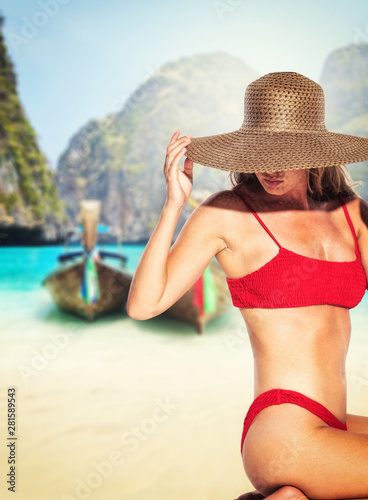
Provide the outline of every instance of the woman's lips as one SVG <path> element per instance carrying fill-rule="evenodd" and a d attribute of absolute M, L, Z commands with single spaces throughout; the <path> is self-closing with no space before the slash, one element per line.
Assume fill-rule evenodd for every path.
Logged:
<path fill-rule="evenodd" d="M 265 183 L 269 186 L 271 187 L 275 187 L 282 183 L 283 182 L 282 180 L 274 179 L 270 179 L 264 178 Z"/>

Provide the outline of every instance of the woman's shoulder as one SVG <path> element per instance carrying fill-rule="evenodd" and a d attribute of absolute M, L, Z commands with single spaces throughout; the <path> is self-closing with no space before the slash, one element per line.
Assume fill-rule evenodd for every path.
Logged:
<path fill-rule="evenodd" d="M 334 210 L 340 208 L 344 205 L 348 208 L 349 213 L 352 212 L 358 212 L 363 207 L 368 207 L 368 203 L 362 198 L 357 195 L 345 195 L 341 194 L 331 198 L 320 201 L 316 200 L 317 205 L 319 205 L 320 209 L 328 211 Z"/>
<path fill-rule="evenodd" d="M 368 209 L 368 202 L 364 199 L 358 196 L 359 195 L 355 195 L 353 196 L 341 196 L 346 206 L 348 207 L 349 211 L 355 212 L 358 214 L 367 213 Z"/>
<path fill-rule="evenodd" d="M 223 190 L 212 194 L 206 198 L 203 202 L 198 205 L 191 215 L 188 222 L 194 227 L 196 226 L 205 227 L 208 232 L 220 232 L 222 233 L 230 231 L 236 222 L 238 213 L 243 212 L 244 205 L 242 201 L 233 190 Z"/>
<path fill-rule="evenodd" d="M 354 227 L 355 232 L 357 236 L 359 247 L 361 253 L 362 259 L 365 263 L 365 268 L 368 263 L 368 203 L 364 198 L 356 197 L 345 200 L 352 223 Z"/>
<path fill-rule="evenodd" d="M 244 201 L 241 199 L 247 197 L 247 191 L 237 186 L 230 189 L 217 192 L 208 197 L 201 205 L 203 208 L 208 207 L 222 209 L 226 210 L 237 209 L 241 206 L 244 206 Z"/>
<path fill-rule="evenodd" d="M 349 197 L 342 197 L 348 210 L 349 215 L 356 230 L 358 234 L 362 231 L 368 231 L 368 202 L 364 199 L 358 196 L 351 196 Z"/>

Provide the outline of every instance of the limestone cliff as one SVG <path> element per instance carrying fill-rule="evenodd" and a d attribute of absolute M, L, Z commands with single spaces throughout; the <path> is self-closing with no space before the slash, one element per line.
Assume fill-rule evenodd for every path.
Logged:
<path fill-rule="evenodd" d="M 67 205 L 67 211 L 72 221 L 76 221 L 79 201 L 84 198 L 96 198 L 102 201 L 102 222 L 122 227 L 125 240 L 134 241 L 147 239 L 156 223 L 165 199 L 165 184 L 162 171 L 166 147 L 173 132 L 178 128 L 184 133 L 190 133 L 195 136 L 220 133 L 239 128 L 243 119 L 243 102 L 245 87 L 258 76 L 239 59 L 221 53 L 191 57 L 167 64 L 135 91 L 118 113 L 109 115 L 104 121 L 92 120 L 75 135 L 61 157 L 57 170 L 57 184 L 61 194 Z M 216 191 L 224 187 L 227 174 L 205 167 L 195 166 L 194 190 Z M 183 213 L 181 225 L 188 213 Z"/>
<path fill-rule="evenodd" d="M 35 243 L 43 243 L 57 240 L 60 236 L 60 230 L 65 220 L 65 212 L 56 187 L 53 174 L 48 167 L 45 158 L 38 148 L 36 135 L 23 110 L 17 93 L 16 76 L 5 45 L 2 30 L 4 19 L 0 16 L 0 224 L 1 240 L 2 244 Z"/>
<path fill-rule="evenodd" d="M 330 54 L 324 65 L 320 82 L 324 89 L 326 100 L 326 120 L 327 126 L 331 131 L 361 136 L 368 137 L 368 45 L 353 45 L 337 50 Z M 361 195 L 368 200 L 368 162 L 349 166 L 353 176 L 357 180 L 363 180 L 364 186 L 358 189 Z"/>

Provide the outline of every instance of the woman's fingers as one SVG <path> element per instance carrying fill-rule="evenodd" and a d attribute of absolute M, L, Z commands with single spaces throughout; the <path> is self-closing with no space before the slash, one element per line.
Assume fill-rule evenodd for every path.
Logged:
<path fill-rule="evenodd" d="M 172 143 L 168 145 L 167 150 L 167 156 L 171 154 L 169 153 L 175 152 L 179 148 L 189 144 L 191 140 L 191 136 L 185 136 L 181 138 L 176 140 Z"/>
<path fill-rule="evenodd" d="M 166 160 L 164 166 L 164 172 L 166 176 L 170 170 L 173 166 L 177 166 L 178 162 L 185 152 L 185 148 L 191 141 L 191 136 L 185 136 L 179 139 L 174 137 L 178 136 L 179 130 L 173 136 L 167 149 Z"/>
<path fill-rule="evenodd" d="M 193 172 L 193 161 L 192 161 L 188 158 L 186 158 L 184 164 L 184 172 L 187 176 L 191 177 Z M 185 153 L 184 151 L 183 154 Z"/>
<path fill-rule="evenodd" d="M 166 173 L 166 177 L 168 177 L 173 174 L 178 174 L 179 168 L 180 167 L 178 167 L 180 159 L 184 156 L 186 149 L 182 147 L 172 159 L 168 165 L 167 168 Z"/>
<path fill-rule="evenodd" d="M 181 145 L 185 144 L 185 142 L 187 139 L 185 136 L 183 137 L 174 139 L 172 142 L 171 140 L 169 144 L 167 147 L 167 155 L 168 155 L 176 148 Z M 173 137 L 175 137 L 174 135 Z"/>
<path fill-rule="evenodd" d="M 179 137 L 180 133 L 179 129 L 178 131 L 177 129 L 176 131 L 171 138 L 169 144 L 170 145 Z"/>
<path fill-rule="evenodd" d="M 193 177 L 193 163 L 189 159 L 185 159 L 183 172 L 179 167 L 179 162 L 186 152 L 186 148 L 190 143 L 193 136 L 190 135 L 179 138 L 180 132 L 177 130 L 173 135 L 167 148 L 166 157 L 163 169 L 167 185 L 167 203 L 173 204 L 178 207 L 183 207 L 187 201 L 192 187 Z"/>

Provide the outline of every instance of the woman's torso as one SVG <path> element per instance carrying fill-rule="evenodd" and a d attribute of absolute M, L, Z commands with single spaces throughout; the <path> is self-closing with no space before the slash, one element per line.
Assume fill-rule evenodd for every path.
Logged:
<path fill-rule="evenodd" d="M 341 421 L 345 421 L 346 411 L 346 392 L 345 361 L 350 338 L 350 319 L 348 310 L 334 306 L 324 305 L 322 306 L 311 306 L 300 308 L 272 310 L 249 309 L 241 311 L 246 323 L 254 355 L 254 378 L 255 396 L 274 388 L 279 388 L 298 391 L 323 404 Z"/>
<path fill-rule="evenodd" d="M 250 337 L 255 363 L 255 396 L 273 388 L 281 388 L 299 391 L 323 404 L 342 421 L 345 417 L 346 399 L 345 360 L 350 338 L 350 320 L 348 308 L 331 305 L 312 305 L 307 307 L 274 308 L 247 307 L 240 309 Z M 354 237 L 339 200 L 314 204 L 311 210 L 296 210 L 279 200 L 268 205 L 257 192 L 247 190 L 242 186 L 239 190 L 247 199 L 269 230 L 284 248 L 300 255 L 324 261 L 351 262 L 357 260 Z M 228 277 L 234 279 L 246 276 L 260 269 L 278 255 L 279 247 L 240 199 L 233 193 L 224 193 L 222 203 L 225 209 L 217 220 L 227 247 L 216 256 Z"/>

